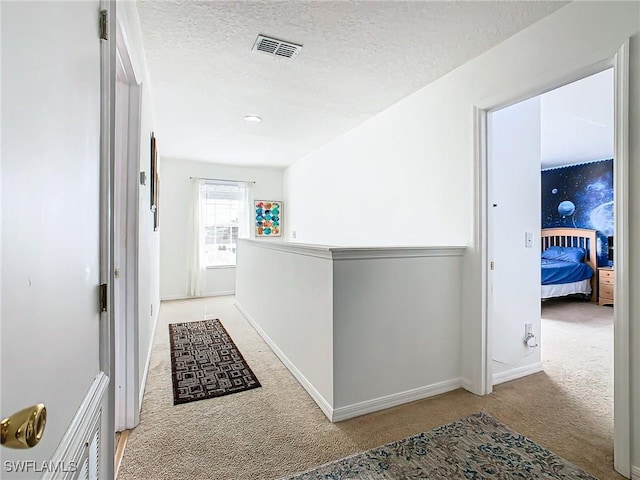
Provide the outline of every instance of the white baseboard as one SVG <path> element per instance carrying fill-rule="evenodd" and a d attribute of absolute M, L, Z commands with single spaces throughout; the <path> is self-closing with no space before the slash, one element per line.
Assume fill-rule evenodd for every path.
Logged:
<path fill-rule="evenodd" d="M 466 390 L 470 392 L 475 394 L 474 388 L 473 387 L 473 383 L 468 379 L 464 378 L 460 378 L 461 385 L 460 386 Z"/>
<path fill-rule="evenodd" d="M 640 480 L 640 467 L 636 466 L 632 466 L 631 469 L 631 479 L 634 480 Z"/>
<path fill-rule="evenodd" d="M 159 307 L 155 313 L 155 315 L 147 356 L 144 370 L 141 381 L 138 402 L 137 409 L 138 409 L 136 417 L 138 420 L 134 426 L 129 428 L 135 427 L 138 423 L 143 401 L 146 384 L 155 337 L 161 306 Z"/>
<path fill-rule="evenodd" d="M 161 301 L 182 300 L 204 298 L 209 297 L 226 296 L 230 296 L 235 295 L 235 290 L 227 290 L 229 291 L 224 291 L 208 292 L 203 294 L 199 296 L 192 296 L 183 294 L 179 295 L 167 295 L 160 298 Z"/>
<path fill-rule="evenodd" d="M 347 406 L 334 409 L 332 420 L 334 422 L 338 422 L 366 414 L 422 399 L 454 390 L 460 388 L 463 383 L 462 379 L 456 378 L 426 386 L 370 400 Z"/>
<path fill-rule="evenodd" d="M 46 471 L 41 478 L 47 480 L 58 480 L 76 478 L 77 474 L 71 466 L 75 465 L 79 471 L 85 462 L 89 460 L 90 452 L 88 447 L 93 444 L 94 439 L 100 432 L 103 403 L 108 390 L 109 378 L 101 371 L 95 378 L 83 400 L 49 463 L 53 465 L 62 465 L 66 467 L 53 471 Z M 113 435 L 114 432 L 104 432 L 105 435 Z"/>
<path fill-rule="evenodd" d="M 502 372 L 493 374 L 492 378 L 494 386 L 503 383 L 513 380 L 539 372 L 543 370 L 542 363 L 537 361 L 536 363 L 520 367 L 515 368 Z"/>
<path fill-rule="evenodd" d="M 257 323 L 245 309 L 236 301 L 235 306 L 242 314 L 278 357 L 312 398 L 330 421 L 333 421 L 333 408 L 329 403 L 304 376 L 284 353 L 280 349 L 275 343 Z"/>

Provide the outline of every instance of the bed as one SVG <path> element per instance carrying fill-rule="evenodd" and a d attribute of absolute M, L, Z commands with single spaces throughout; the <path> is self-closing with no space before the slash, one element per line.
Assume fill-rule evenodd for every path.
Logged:
<path fill-rule="evenodd" d="M 595 288 L 595 274 L 597 267 L 596 244 L 596 230 L 573 228 L 550 228 L 541 230 L 541 300 L 575 294 L 581 294 L 595 302 L 597 295 L 591 295 Z"/>

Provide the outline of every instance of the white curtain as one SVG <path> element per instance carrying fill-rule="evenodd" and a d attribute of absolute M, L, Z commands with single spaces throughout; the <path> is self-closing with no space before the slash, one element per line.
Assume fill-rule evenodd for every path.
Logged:
<path fill-rule="evenodd" d="M 190 235 L 189 242 L 189 294 L 192 296 L 200 296 L 202 287 L 202 283 L 205 275 L 206 269 L 204 264 L 201 246 L 203 242 L 203 233 L 200 227 L 201 219 L 201 196 L 203 181 L 200 179 L 192 179 L 191 208 L 191 216 L 189 224 Z"/>
<path fill-rule="evenodd" d="M 244 182 L 244 213 L 243 218 L 240 222 L 238 233 L 238 238 L 253 238 L 254 236 L 252 226 L 255 214 L 252 201 L 252 190 L 253 182 Z"/>

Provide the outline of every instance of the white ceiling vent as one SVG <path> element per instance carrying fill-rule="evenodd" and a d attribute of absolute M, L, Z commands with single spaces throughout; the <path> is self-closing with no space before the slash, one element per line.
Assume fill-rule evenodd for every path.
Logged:
<path fill-rule="evenodd" d="M 257 51 L 271 55 L 288 58 L 292 58 L 299 53 L 302 48 L 302 45 L 298 45 L 262 35 L 258 35 L 253 47 L 252 50 Z"/>

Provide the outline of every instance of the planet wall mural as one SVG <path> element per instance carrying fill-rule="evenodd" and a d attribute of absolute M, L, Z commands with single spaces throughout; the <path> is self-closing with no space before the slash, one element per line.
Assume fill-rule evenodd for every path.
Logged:
<path fill-rule="evenodd" d="M 607 252 L 607 237 L 613 235 L 614 204 L 613 199 L 613 159 L 542 170 L 542 228 L 565 227 L 594 229 L 598 231 L 598 266 L 608 265 Z"/>

